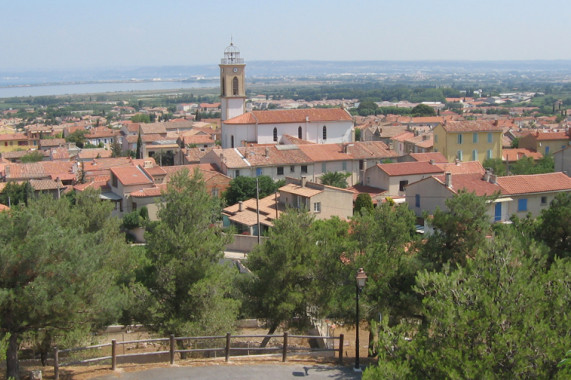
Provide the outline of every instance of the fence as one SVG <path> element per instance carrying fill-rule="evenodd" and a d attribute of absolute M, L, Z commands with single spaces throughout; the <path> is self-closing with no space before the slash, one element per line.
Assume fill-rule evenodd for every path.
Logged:
<path fill-rule="evenodd" d="M 111 369 L 116 371 L 118 358 L 126 358 L 138 356 L 164 355 L 168 354 L 171 365 L 175 363 L 175 359 L 176 353 L 187 354 L 185 353 L 212 352 L 224 352 L 225 361 L 228 362 L 232 352 L 245 352 L 249 355 L 250 352 L 267 352 L 280 350 L 283 362 L 287 361 L 288 353 L 293 352 L 300 353 L 300 350 L 288 345 L 288 339 L 320 339 L 333 341 L 332 348 L 316 349 L 302 349 L 304 353 L 325 352 L 338 352 L 338 358 L 340 363 L 342 363 L 343 357 L 343 350 L 344 334 L 337 337 L 331 336 L 305 335 L 290 335 L 286 332 L 282 335 L 232 335 L 229 333 L 224 336 L 182 337 L 176 337 L 172 335 L 168 338 L 149 339 L 118 342 L 114 340 L 110 343 L 62 350 L 54 349 L 54 375 L 56 380 L 59 380 L 59 368 L 66 366 L 98 362 L 107 360 L 111 360 Z M 283 338 L 283 343 L 281 347 L 232 347 L 232 338 Z M 168 342 L 169 350 L 146 352 L 127 354 L 117 354 L 117 350 L 118 346 L 132 344 L 150 343 L 152 342 L 158 342 L 166 344 Z M 111 355 L 74 361 L 61 364 L 59 360 L 60 354 L 76 352 L 94 349 L 101 349 L 111 347 Z M 225 338 L 225 347 L 219 347 L 184 349 L 176 349 L 177 342 L 184 341 L 204 341 L 221 340 Z M 338 348 L 335 348 L 334 340 L 339 340 Z"/>

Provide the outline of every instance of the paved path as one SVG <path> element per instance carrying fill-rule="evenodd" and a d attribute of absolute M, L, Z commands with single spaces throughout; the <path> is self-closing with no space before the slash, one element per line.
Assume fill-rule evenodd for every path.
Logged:
<path fill-rule="evenodd" d="M 111 375 L 96 378 L 96 380 L 156 380 L 160 379 L 177 380 L 188 380 L 192 379 L 209 380 L 250 380 L 267 379 L 276 380 L 297 379 L 302 378 L 310 380 L 321 380 L 325 379 L 334 380 L 356 380 L 361 379 L 361 373 L 353 371 L 352 367 L 345 367 L 330 365 L 306 364 L 281 364 L 241 365 L 237 366 L 229 365 L 223 365 L 196 367 L 184 367 L 156 368 L 140 372 L 118 373 Z"/>

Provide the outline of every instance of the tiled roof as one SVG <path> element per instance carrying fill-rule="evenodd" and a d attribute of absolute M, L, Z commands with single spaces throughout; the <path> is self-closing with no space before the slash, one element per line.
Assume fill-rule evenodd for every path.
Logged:
<path fill-rule="evenodd" d="M 360 159 L 383 158 L 395 157 L 397 156 L 396 152 L 389 150 L 387 145 L 383 142 L 379 141 L 369 141 L 365 142 L 357 142 L 346 144 L 348 153 L 353 159 Z"/>
<path fill-rule="evenodd" d="M 447 163 L 447 160 L 445 156 L 440 152 L 429 152 L 427 153 L 410 153 L 409 155 L 417 161 L 425 161 L 427 162 L 433 160 L 434 162 L 441 163 Z"/>
<path fill-rule="evenodd" d="M 514 162 L 524 157 L 531 157 L 535 160 L 541 159 L 544 156 L 538 152 L 534 152 L 528 149 L 522 148 L 514 148 L 510 149 L 502 149 L 502 161 Z"/>
<path fill-rule="evenodd" d="M 411 121 L 412 123 L 423 124 L 443 123 L 444 121 L 444 117 L 438 116 L 432 116 L 430 117 L 413 117 Z"/>
<path fill-rule="evenodd" d="M 320 122 L 333 121 L 352 121 L 352 116 L 346 110 L 339 108 L 316 108 L 314 109 L 303 109 L 281 110 L 258 111 L 254 111 L 226 120 L 224 124 L 267 124 L 290 123 Z"/>
<path fill-rule="evenodd" d="M 67 187 L 62 185 L 61 181 L 57 181 L 49 179 L 30 179 L 30 184 L 33 189 L 37 191 L 55 190 L 60 189 L 65 189 L 63 188 Z"/>
<path fill-rule="evenodd" d="M 232 222 L 248 226 L 252 226 L 257 224 L 257 215 L 256 198 L 247 200 L 242 202 L 242 211 L 239 211 L 240 203 L 226 207 L 223 211 Z M 284 209 L 279 203 L 276 205 L 275 195 L 273 194 L 259 200 L 258 203 L 259 208 L 260 224 L 268 226 L 273 226 L 273 221 L 276 217 L 276 212 L 278 217 Z"/>
<path fill-rule="evenodd" d="M 72 174 L 73 164 L 72 162 L 51 161 L 41 161 L 43 162 L 14 164 L 7 165 L 6 173 L 8 178 L 17 179 L 30 179 L 34 178 L 38 179 L 45 178 L 50 178 L 53 176 L 62 176 L 66 174 Z"/>
<path fill-rule="evenodd" d="M 318 189 L 312 188 L 305 186 L 300 186 L 292 183 L 283 186 L 279 188 L 279 191 L 281 191 L 301 196 L 306 197 L 310 197 L 314 196 L 323 192 L 323 189 Z"/>
<path fill-rule="evenodd" d="M 392 137 L 391 139 L 395 141 L 400 141 L 402 142 L 412 138 L 415 137 L 414 133 L 409 131 L 406 131 L 398 135 Z"/>
<path fill-rule="evenodd" d="M 541 141 L 560 140 L 569 140 L 570 136 L 565 132 L 536 132 L 535 137 L 537 141 Z"/>
<path fill-rule="evenodd" d="M 200 135 L 196 134 L 198 135 L 187 135 L 182 137 L 183 142 L 185 145 L 190 144 L 214 144 L 215 142 L 211 137 L 210 135 Z"/>
<path fill-rule="evenodd" d="M 291 145 L 291 146 L 282 145 L 280 146 L 253 146 L 236 148 L 239 153 L 243 156 L 245 160 L 253 166 L 269 166 L 282 165 L 301 164 L 311 162 L 310 158 L 305 153 L 300 146 Z"/>
<path fill-rule="evenodd" d="M 124 186 L 153 184 L 153 182 L 150 178 L 145 175 L 141 169 L 135 166 L 127 166 L 125 167 L 112 167 L 110 170 L 118 179 Z"/>
<path fill-rule="evenodd" d="M 142 135 L 151 134 L 165 134 L 168 132 L 164 123 L 144 123 L 140 125 L 140 130 Z"/>
<path fill-rule="evenodd" d="M 103 148 L 94 148 L 92 149 L 83 149 L 78 153 L 77 157 L 80 159 L 87 159 L 104 158 L 108 158 L 112 157 L 112 152 L 111 150 L 107 150 Z"/>
<path fill-rule="evenodd" d="M 28 138 L 25 134 L 19 133 L 14 133 L 12 134 L 0 134 L 0 141 L 10 141 L 23 140 L 27 140 Z"/>
<path fill-rule="evenodd" d="M 442 169 L 445 172 L 449 172 L 452 174 L 477 174 L 482 175 L 485 173 L 485 169 L 479 161 L 466 161 L 468 162 L 448 163 L 435 163 L 435 165 Z"/>
<path fill-rule="evenodd" d="M 452 187 L 452 191 L 456 193 L 460 190 L 464 190 L 468 192 L 472 192 L 479 196 L 490 196 L 498 192 L 503 193 L 503 192 L 499 185 L 483 180 L 481 174 L 453 174 L 451 177 Z M 432 176 L 443 185 L 445 184 L 445 175 Z"/>
<path fill-rule="evenodd" d="M 11 208 L 3 204 L 0 204 L 0 212 L 5 211 L 11 210 L 9 209 Z"/>
<path fill-rule="evenodd" d="M 159 197 L 162 195 L 162 191 L 165 189 L 165 185 L 157 185 L 156 187 L 148 188 L 143 189 L 132 192 L 130 194 L 131 197 L 141 198 L 148 197 Z"/>
<path fill-rule="evenodd" d="M 99 128 L 94 128 L 90 130 L 86 135 L 85 133 L 85 138 L 88 139 L 100 138 L 113 137 L 119 134 L 119 131 L 110 129 L 105 127 L 97 127 Z"/>
<path fill-rule="evenodd" d="M 41 139 L 39 142 L 40 147 L 56 147 L 65 146 L 66 144 L 66 140 L 62 138 L 57 138 L 55 139 Z"/>
<path fill-rule="evenodd" d="M 52 160 L 68 160 L 70 157 L 68 149 L 64 147 L 60 147 L 60 148 L 51 149 L 50 153 L 49 151 Z"/>
<path fill-rule="evenodd" d="M 510 194 L 520 194 L 557 191 L 571 191 L 571 178 L 561 172 L 557 172 L 555 173 L 550 173 L 530 175 L 522 175 L 498 177 L 497 181 L 505 193 Z"/>
<path fill-rule="evenodd" d="M 424 161 L 425 162 L 406 162 L 386 164 L 377 164 L 378 169 L 379 168 L 390 176 L 402 176 L 407 175 L 428 174 L 432 174 L 443 173 L 443 170 L 437 166 Z"/>
<path fill-rule="evenodd" d="M 466 121 L 448 121 L 442 125 L 445 130 L 449 132 L 501 132 L 503 131 L 502 127 L 495 124 L 494 122 L 482 120 L 468 120 Z"/>

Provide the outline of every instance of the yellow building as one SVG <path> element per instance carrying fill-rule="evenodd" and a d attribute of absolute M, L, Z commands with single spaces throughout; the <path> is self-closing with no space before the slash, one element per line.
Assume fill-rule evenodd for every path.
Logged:
<path fill-rule="evenodd" d="M 460 161 L 477 161 L 482 162 L 487 159 L 492 158 L 502 158 L 502 129 L 497 122 L 480 120 L 478 121 L 447 121 L 435 127 L 433 131 L 434 137 L 434 151 L 442 153 L 450 163 L 457 159 Z"/>
<path fill-rule="evenodd" d="M 571 144 L 571 136 L 569 131 L 557 132 L 544 132 L 534 131 L 520 138 L 519 143 L 519 147 L 529 149 L 541 153 L 545 155 L 557 152 L 565 148 Z"/>
<path fill-rule="evenodd" d="M 9 152 L 19 150 L 27 150 L 31 148 L 37 148 L 37 140 L 33 143 L 28 139 L 27 135 L 20 133 L 14 133 L 10 134 L 4 134 L 0 135 L 0 152 Z"/>

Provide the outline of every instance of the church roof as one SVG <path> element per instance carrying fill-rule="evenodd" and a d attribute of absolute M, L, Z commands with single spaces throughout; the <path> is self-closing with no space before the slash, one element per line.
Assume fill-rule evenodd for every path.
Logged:
<path fill-rule="evenodd" d="M 352 116 L 346 110 L 339 108 L 321 109 L 323 108 L 317 108 L 313 109 L 272 110 L 264 111 L 252 111 L 227 120 L 223 123 L 236 125 L 247 124 L 266 124 L 289 123 L 321 122 L 336 121 L 352 121 Z"/>

